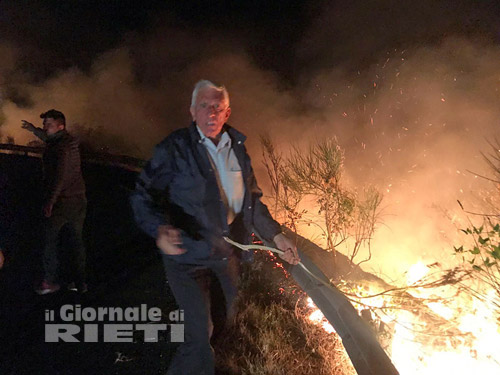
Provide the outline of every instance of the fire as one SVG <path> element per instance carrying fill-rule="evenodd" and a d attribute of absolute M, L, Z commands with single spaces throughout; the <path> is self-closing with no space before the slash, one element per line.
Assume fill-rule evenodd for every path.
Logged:
<path fill-rule="evenodd" d="M 473 372 L 487 375 L 500 374 L 500 355 L 498 351 L 500 340 L 500 325 L 495 316 L 496 307 L 494 302 L 497 298 L 494 290 L 482 290 L 483 300 L 476 299 L 469 293 L 463 291 L 464 282 L 428 287 L 423 286 L 432 283 L 449 264 L 445 264 L 441 267 L 442 258 L 431 258 L 422 252 L 422 258 L 409 258 L 405 256 L 398 259 L 398 275 L 404 275 L 398 284 L 407 290 L 399 294 L 383 293 L 389 287 L 373 284 L 363 285 L 349 282 L 345 289 L 342 284 L 337 284 L 338 288 L 352 296 L 356 295 L 354 306 L 363 317 L 372 315 L 368 319 L 382 346 L 387 352 L 401 375 L 440 375 L 444 373 L 452 373 L 456 375 L 467 375 Z M 336 333 L 334 329 L 309 297 L 307 303 L 308 308 L 307 317 L 311 323 L 323 328 L 326 334 Z M 406 255 L 412 252 L 400 250 L 408 245 L 430 249 L 433 245 L 446 251 L 448 245 L 427 243 L 423 245 L 411 239 L 400 238 L 398 253 Z M 312 227 L 301 227 L 302 232 L 309 238 L 315 238 L 321 245 L 325 245 Z M 474 285 L 473 289 L 477 289 L 479 285 Z"/>
<path fill-rule="evenodd" d="M 308 307 L 314 310 L 309 316 L 309 320 L 313 322 L 314 324 L 322 326 L 323 329 L 328 333 L 334 333 L 335 331 L 333 327 L 331 325 L 326 319 L 320 309 L 317 308 L 314 303 L 310 297 L 307 298 L 307 303 Z"/>
<path fill-rule="evenodd" d="M 429 269 L 423 262 L 419 262 L 415 264 L 409 269 L 409 270 L 407 274 L 407 281 L 409 285 L 413 284 L 418 281 L 422 279 L 429 271 Z"/>
<path fill-rule="evenodd" d="M 451 291 L 441 286 L 438 291 L 421 288 L 412 289 L 411 293 L 431 314 L 435 314 L 438 324 L 425 318 L 424 314 L 400 308 L 390 308 L 398 303 L 389 295 L 360 298 L 360 304 L 354 304 L 360 313 L 369 306 L 376 317 L 372 323 L 379 321 L 378 329 L 382 325 L 391 329 L 391 338 L 386 349 L 401 375 L 415 375 L 419 374 L 434 375 L 449 373 L 460 375 L 475 373 L 488 375 L 500 373 L 500 356 L 498 352 L 498 343 L 500 343 L 500 329 L 492 313 L 494 309 L 493 303 L 494 291 L 490 291 L 485 302 L 455 293 L 455 298 L 431 298 L 437 294 L 441 296 L 453 295 Z M 411 285 L 429 276 L 430 268 L 422 262 L 418 262 L 411 266 L 406 275 L 408 285 Z M 309 297 L 306 302 L 311 311 L 308 317 L 311 322 L 322 327 L 329 334 L 335 331 Z M 372 295 L 382 291 L 371 285 L 369 290 L 364 291 L 365 295 Z"/>

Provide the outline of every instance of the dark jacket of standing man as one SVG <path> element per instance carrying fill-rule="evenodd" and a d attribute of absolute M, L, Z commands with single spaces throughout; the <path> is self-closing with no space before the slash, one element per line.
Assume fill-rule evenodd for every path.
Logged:
<path fill-rule="evenodd" d="M 189 127 L 177 130 L 156 146 L 153 156 L 140 175 L 131 202 L 138 225 L 155 240 L 162 253 L 168 281 L 180 309 L 184 310 L 184 342 L 178 349 L 170 365 L 168 374 L 197 375 L 214 375 L 214 360 L 210 342 L 224 324 L 234 313 L 234 303 L 237 292 L 240 264 L 240 253 L 223 240 L 224 235 L 240 242 L 248 242 L 250 234 L 254 229 L 267 240 L 274 240 L 277 246 L 285 252 L 284 259 L 293 264 L 299 262 L 296 249 L 292 242 L 281 233 L 280 225 L 272 218 L 267 208 L 261 201 L 262 193 L 257 185 L 249 157 L 244 144 L 246 137 L 226 123 L 231 112 L 227 90 L 208 81 L 200 81 L 194 87 L 190 111 L 194 121 Z M 214 309 L 224 311 L 214 314 Z"/>
<path fill-rule="evenodd" d="M 65 115 L 61 112 L 53 109 L 39 115 L 43 120 L 43 129 L 23 120 L 22 127 L 32 132 L 47 144 L 43 156 L 44 184 L 44 199 L 43 214 L 46 218 L 45 225 L 45 244 L 43 257 L 44 279 L 36 290 L 40 294 L 48 294 L 60 289 L 59 281 L 63 275 L 68 283 L 75 284 L 75 288 L 84 293 L 87 288 L 85 281 L 85 251 L 82 238 L 82 233 L 86 212 L 85 184 L 82 176 L 80 154 L 78 141 L 66 131 Z M 59 237 L 63 228 L 68 236 L 67 241 L 68 247 L 62 250 L 71 255 L 68 263 L 72 270 L 61 270 L 58 253 Z"/>

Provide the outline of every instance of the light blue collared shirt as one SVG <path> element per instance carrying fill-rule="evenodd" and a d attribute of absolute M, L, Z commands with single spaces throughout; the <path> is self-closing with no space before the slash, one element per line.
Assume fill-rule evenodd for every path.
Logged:
<path fill-rule="evenodd" d="M 228 224 L 231 224 L 237 214 L 241 212 L 243 204 L 245 189 L 243 181 L 242 171 L 231 144 L 231 139 L 226 131 L 222 134 L 217 146 L 207 137 L 203 133 L 197 125 L 197 129 L 200 135 L 202 143 L 206 149 L 210 160 L 216 171 L 216 175 L 219 185 L 223 188 L 220 193 L 228 211 Z"/>

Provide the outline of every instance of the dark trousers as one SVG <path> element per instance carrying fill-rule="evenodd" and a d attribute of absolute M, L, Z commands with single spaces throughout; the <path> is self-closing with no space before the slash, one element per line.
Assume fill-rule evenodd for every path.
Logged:
<path fill-rule="evenodd" d="M 70 269 L 64 270 L 65 277 L 69 278 L 77 284 L 85 282 L 85 267 L 86 255 L 82 236 L 83 226 L 86 214 L 87 201 L 85 197 L 77 197 L 60 200 L 54 205 L 51 217 L 47 218 L 45 222 L 45 245 L 44 249 L 43 260 L 45 279 L 51 282 L 58 282 L 61 275 L 60 264 L 61 255 L 66 259 Z M 63 244 L 60 249 L 60 253 L 58 255 L 59 243 Z M 61 234 L 64 234 L 64 238 L 61 238 Z"/>
<path fill-rule="evenodd" d="M 240 269 L 240 259 L 237 255 L 233 255 L 224 260 L 214 261 L 208 265 L 201 266 L 180 264 L 168 257 L 163 256 L 167 279 L 172 292 L 180 309 L 184 310 L 184 342 L 178 348 L 170 365 L 168 375 L 214 375 L 214 354 L 210 343 L 223 329 L 227 322 L 234 317 L 234 304 L 237 294 Z"/>

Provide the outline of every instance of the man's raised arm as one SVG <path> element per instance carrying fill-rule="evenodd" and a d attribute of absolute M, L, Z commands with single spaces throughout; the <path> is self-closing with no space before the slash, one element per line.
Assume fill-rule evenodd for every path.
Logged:
<path fill-rule="evenodd" d="M 31 132 L 40 139 L 45 142 L 48 138 L 46 133 L 45 132 L 42 128 L 35 127 L 33 124 L 25 120 L 21 120 L 22 124 L 22 128 L 27 130 Z"/>

